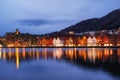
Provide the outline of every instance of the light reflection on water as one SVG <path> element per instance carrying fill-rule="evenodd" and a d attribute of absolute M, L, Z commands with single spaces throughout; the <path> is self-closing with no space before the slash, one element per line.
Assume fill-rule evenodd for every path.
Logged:
<path fill-rule="evenodd" d="M 19 69 L 23 69 L 24 67 L 23 62 L 26 61 L 25 64 L 28 61 L 34 64 L 36 62 L 32 62 L 32 60 L 39 61 L 44 61 L 41 63 L 46 64 L 44 63 L 49 63 L 48 67 L 55 64 L 51 64 L 53 63 L 48 61 L 52 60 L 54 61 L 58 64 L 57 65 L 61 64 L 61 63 L 66 64 L 73 64 L 71 65 L 67 65 L 68 66 L 73 66 L 72 65 L 77 66 L 78 67 L 71 67 L 74 68 L 79 68 L 78 70 L 79 72 L 79 69 L 83 69 L 84 67 L 84 70 L 88 70 L 89 73 L 89 70 L 93 70 L 97 71 L 98 70 L 102 71 L 101 75 L 107 75 L 108 77 L 107 79 L 110 80 L 108 79 L 115 80 L 113 79 L 119 80 L 120 76 L 120 49 L 118 48 L 0 48 L 0 62 L 4 67 L 4 63 L 8 62 L 12 62 L 12 66 L 13 66 L 13 62 L 15 63 L 14 66 L 16 65 L 16 70 L 19 71 Z M 35 68 L 34 73 L 36 73 L 39 68 L 36 70 Z M 38 66 L 40 64 L 38 63 L 34 65 Z M 9 68 L 5 68 L 6 71 L 10 69 Z M 91 76 L 87 75 L 89 80 L 89 77 L 93 77 Z M 37 78 L 38 80 L 42 78 L 39 77 Z M 95 75 L 95 73 L 92 73 L 92 75 Z M 66 78 L 69 76 L 63 76 Z M 59 62 L 59 61 L 63 61 L 60 63 Z M 3 74 L 1 73 L 0 73 L 1 76 Z M 109 73 L 110 74 L 105 74 L 105 73 Z M 60 69 L 64 68 L 66 67 L 63 67 Z M 14 70 L 13 72 L 10 73 L 14 73 Z M 85 74 L 86 76 L 86 73 L 82 73 Z M 13 74 L 10 75 L 14 76 Z M 30 66 L 31 65 L 27 66 L 30 67 Z M 77 72 L 76 75 L 78 75 Z M 8 66 L 10 65 L 9 63 Z M 44 73 L 46 73 L 45 71 Z M 69 74 L 71 74 L 70 72 Z M 59 76 L 58 74 L 57 76 Z M 95 78 L 91 78 L 93 79 Z M 85 80 L 87 80 L 86 78 Z M 15 68 L 14 69 L 15 71 Z M 59 73 L 59 70 L 58 71 Z M 106 80 L 106 77 L 105 79 Z"/>

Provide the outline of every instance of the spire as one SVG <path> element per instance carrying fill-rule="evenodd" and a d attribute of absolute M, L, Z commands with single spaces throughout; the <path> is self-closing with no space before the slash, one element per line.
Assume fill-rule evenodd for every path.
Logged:
<path fill-rule="evenodd" d="M 15 35 L 16 33 L 17 35 L 20 34 L 19 29 L 16 29 Z"/>

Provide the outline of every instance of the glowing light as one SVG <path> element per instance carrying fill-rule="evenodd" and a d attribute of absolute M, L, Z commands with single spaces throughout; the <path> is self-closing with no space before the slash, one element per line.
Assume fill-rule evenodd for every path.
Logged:
<path fill-rule="evenodd" d="M 9 48 L 9 56 L 10 60 L 11 58 L 12 53 L 11 48 Z"/>
<path fill-rule="evenodd" d="M 104 46 L 109 46 L 109 44 L 104 44 Z"/>
<path fill-rule="evenodd" d="M 83 58 L 85 62 L 87 58 L 87 53 L 85 49 L 79 49 L 79 51 L 77 52 L 79 52 L 78 56 L 79 58 Z"/>
<path fill-rule="evenodd" d="M 4 47 L 3 52 L 3 59 L 6 60 L 6 51 Z"/>
<path fill-rule="evenodd" d="M 96 46 L 96 38 L 94 36 L 93 38 L 89 37 L 87 40 L 87 45 L 90 46 Z"/>
<path fill-rule="evenodd" d="M 78 49 L 74 48 L 75 60 L 77 57 L 76 50 Z"/>
<path fill-rule="evenodd" d="M 56 40 L 56 38 L 53 39 L 53 46 L 63 46 L 63 42 L 64 41 L 60 40 L 59 36 Z"/>
<path fill-rule="evenodd" d="M 1 47 L 2 47 L 1 43 L 0 46 Z"/>
<path fill-rule="evenodd" d="M 36 58 L 38 61 L 39 57 L 39 52 L 40 51 L 36 50 Z"/>
<path fill-rule="evenodd" d="M 53 56 L 54 58 L 61 59 L 62 55 L 62 48 L 55 48 L 53 52 Z"/>
<path fill-rule="evenodd" d="M 68 58 L 72 60 L 74 57 L 74 50 L 72 49 L 68 49 L 67 53 L 66 53 L 68 57 Z"/>
<path fill-rule="evenodd" d="M 8 47 L 14 47 L 14 44 L 10 44 L 8 45 L 6 46 Z"/>
<path fill-rule="evenodd" d="M 43 51 L 43 55 L 46 60 L 47 58 L 47 49 L 46 47 Z"/>
<path fill-rule="evenodd" d="M 96 56 L 96 49 L 94 48 L 92 48 L 92 52 L 93 58 L 93 62 L 95 62 Z"/>
<path fill-rule="evenodd" d="M 16 50 L 15 54 L 16 60 L 16 68 L 19 69 L 20 62 L 19 61 L 19 48 L 14 49 Z"/>
<path fill-rule="evenodd" d="M 92 49 L 91 48 L 88 48 L 88 57 L 91 62 L 93 58 Z"/>
<path fill-rule="evenodd" d="M 110 55 L 112 55 L 113 54 L 113 50 L 111 48 L 110 50 Z"/>
<path fill-rule="evenodd" d="M 35 48 L 32 48 L 32 56 L 35 57 Z"/>

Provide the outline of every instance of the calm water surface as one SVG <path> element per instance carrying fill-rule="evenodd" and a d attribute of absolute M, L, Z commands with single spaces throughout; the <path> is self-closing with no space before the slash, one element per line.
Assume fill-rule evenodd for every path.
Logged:
<path fill-rule="evenodd" d="M 0 80 L 120 80 L 120 48 L 0 48 Z"/>

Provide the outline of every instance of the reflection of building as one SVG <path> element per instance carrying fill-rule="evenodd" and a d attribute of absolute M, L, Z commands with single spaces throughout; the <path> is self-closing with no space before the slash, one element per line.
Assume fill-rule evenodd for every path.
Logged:
<path fill-rule="evenodd" d="M 94 48 L 89 48 L 88 50 L 88 54 L 87 52 L 89 60 L 93 62 L 95 62 L 96 56 L 96 49 Z"/>
<path fill-rule="evenodd" d="M 56 48 L 54 49 L 53 50 L 53 57 L 57 59 L 61 59 L 61 58 L 63 54 L 62 52 L 62 48 Z"/>
<path fill-rule="evenodd" d="M 18 48 L 14 49 L 17 51 L 15 52 L 16 58 L 16 68 L 19 69 L 19 63 L 20 65 L 19 56 L 19 49 Z"/>
<path fill-rule="evenodd" d="M 98 48 L 66 48 L 68 49 L 56 48 L 52 49 L 46 48 L 38 49 L 40 48 L 28 48 L 30 49 L 26 48 L 0 48 L 0 60 L 2 59 L 6 61 L 15 61 L 16 67 L 18 70 L 20 66 L 20 62 L 25 61 L 29 61 L 34 59 L 38 60 L 41 59 L 45 60 L 50 59 L 57 59 L 61 60 L 72 61 L 74 63 L 88 64 L 95 64 L 93 65 L 97 64 L 102 65 L 101 63 L 104 63 L 109 62 L 111 64 L 120 64 L 120 53 L 119 55 L 120 49 L 118 48 L 119 49 L 105 48 L 104 49 Z M 115 53 L 117 54 L 112 54 Z"/>

